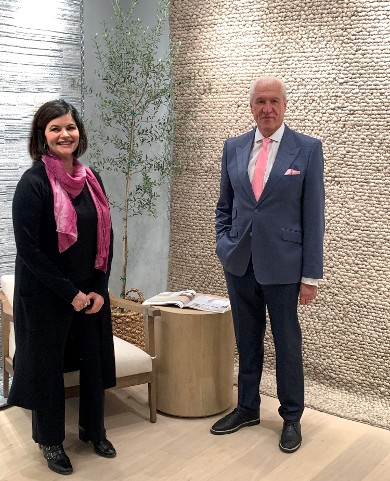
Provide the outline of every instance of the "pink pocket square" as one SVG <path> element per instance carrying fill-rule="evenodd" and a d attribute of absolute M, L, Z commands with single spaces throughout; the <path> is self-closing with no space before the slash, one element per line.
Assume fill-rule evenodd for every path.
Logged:
<path fill-rule="evenodd" d="M 299 175 L 301 172 L 299 170 L 289 169 L 285 172 L 284 176 L 285 175 Z"/>

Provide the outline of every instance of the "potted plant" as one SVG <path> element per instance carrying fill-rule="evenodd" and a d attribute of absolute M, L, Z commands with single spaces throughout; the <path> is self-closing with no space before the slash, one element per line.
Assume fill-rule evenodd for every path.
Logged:
<path fill-rule="evenodd" d="M 121 297 L 125 297 L 129 254 L 128 243 L 128 232 L 130 217 L 144 213 L 156 215 L 156 202 L 161 184 L 183 169 L 179 158 L 172 155 L 173 132 L 178 122 L 187 122 L 191 119 L 190 114 L 178 119 L 173 110 L 174 81 L 172 77 L 172 65 L 178 47 L 171 44 L 164 56 L 159 57 L 158 52 L 161 40 L 168 19 L 169 5 L 168 0 L 160 0 L 157 7 L 155 25 L 145 28 L 140 19 L 134 15 L 138 0 L 132 0 L 129 10 L 125 12 L 120 5 L 119 0 L 114 0 L 113 7 L 112 27 L 104 24 L 103 34 L 96 34 L 94 42 L 97 64 L 95 72 L 99 85 L 99 91 L 84 87 L 84 91 L 96 96 L 95 108 L 99 126 L 91 129 L 90 138 L 90 153 L 91 165 L 99 171 L 110 171 L 124 180 L 124 189 L 120 202 L 111 202 L 112 206 L 120 211 L 123 219 L 123 229 L 121 275 Z M 196 78 L 195 74 L 188 82 L 193 83 Z"/>

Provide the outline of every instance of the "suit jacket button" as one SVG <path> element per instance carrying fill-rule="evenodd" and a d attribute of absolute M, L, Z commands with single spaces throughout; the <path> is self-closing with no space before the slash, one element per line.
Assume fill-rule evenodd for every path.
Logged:
<path fill-rule="evenodd" d="M 256 213 L 258 213 L 258 209 L 256 208 L 254 209 L 254 213 L 258 214 Z"/>
<path fill-rule="evenodd" d="M 250 232 L 250 236 L 252 237 L 252 232 Z"/>

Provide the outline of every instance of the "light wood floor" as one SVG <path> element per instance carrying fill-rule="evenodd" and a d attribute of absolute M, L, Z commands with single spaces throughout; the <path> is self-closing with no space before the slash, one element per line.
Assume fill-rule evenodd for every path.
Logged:
<path fill-rule="evenodd" d="M 293 454 L 283 454 L 278 447 L 281 421 L 277 413 L 277 400 L 267 397 L 262 397 L 261 422 L 260 426 L 245 428 L 231 435 L 217 436 L 209 434 L 209 428 L 220 416 L 198 419 L 181 419 L 158 414 L 157 424 L 149 424 L 146 403 L 146 391 L 143 386 L 108 392 L 106 398 L 106 425 L 108 437 L 116 447 L 119 455 L 114 459 L 103 459 L 94 454 L 91 445 L 82 443 L 77 436 L 77 399 L 67 399 L 67 434 L 64 446 L 73 464 L 74 474 L 68 479 L 102 481 L 111 480 L 156 481 L 363 481 L 390 481 L 390 431 L 350 421 L 307 409 L 302 420 L 304 441 L 300 450 Z M 49 470 L 39 450 L 31 439 L 31 416 L 29 411 L 13 407 L 0 410 L 0 481 L 37 480 L 41 481 L 67 479 Z"/>

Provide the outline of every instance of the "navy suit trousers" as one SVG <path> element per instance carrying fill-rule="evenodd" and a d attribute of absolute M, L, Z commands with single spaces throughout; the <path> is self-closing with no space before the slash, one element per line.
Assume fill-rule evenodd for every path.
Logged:
<path fill-rule="evenodd" d="M 300 283 L 288 284 L 262 285 L 256 281 L 251 261 L 246 272 L 241 278 L 224 270 L 231 304 L 236 340 L 239 357 L 238 390 L 238 409 L 243 411 L 259 413 L 260 399 L 259 389 L 263 367 L 264 351 L 264 338 L 266 327 L 266 308 L 269 314 L 271 329 L 275 346 L 276 364 L 277 395 L 280 402 L 279 414 L 285 420 L 299 420 L 304 410 L 304 383 L 302 353 L 302 336 L 297 314 L 298 300 Z"/>

